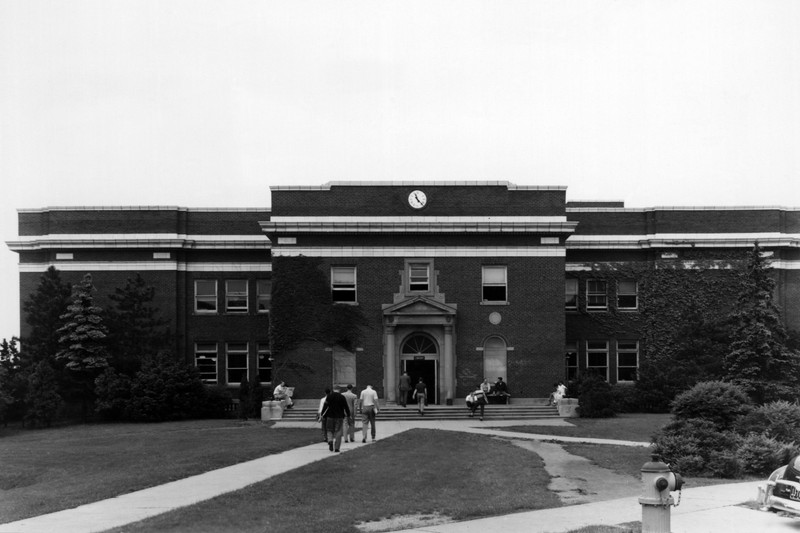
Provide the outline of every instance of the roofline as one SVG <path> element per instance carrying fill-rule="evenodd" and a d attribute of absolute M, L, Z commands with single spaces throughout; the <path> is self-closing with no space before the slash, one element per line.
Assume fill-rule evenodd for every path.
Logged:
<path fill-rule="evenodd" d="M 428 180 L 415 181 L 411 180 L 407 181 L 331 181 L 318 185 L 278 185 L 270 186 L 270 190 L 275 191 L 304 190 L 329 190 L 335 186 L 366 186 L 370 187 L 381 186 L 426 187 L 469 186 L 474 187 L 497 186 L 504 186 L 511 190 L 533 190 L 556 191 L 566 191 L 567 186 L 535 185 L 530 185 L 520 186 L 507 181 L 450 181 Z"/>
<path fill-rule="evenodd" d="M 766 210 L 795 211 L 800 211 L 800 207 L 791 207 L 772 205 L 764 205 L 760 206 L 660 206 L 641 208 L 617 207 L 566 207 L 566 213 L 593 212 L 627 212 L 631 213 L 642 212 L 667 211 L 743 211 Z"/>
<path fill-rule="evenodd" d="M 193 212 L 271 212 L 271 208 L 247 207 L 191 207 L 169 206 L 50 206 L 39 208 L 18 208 L 17 213 L 42 213 L 54 211 L 170 211 Z"/>

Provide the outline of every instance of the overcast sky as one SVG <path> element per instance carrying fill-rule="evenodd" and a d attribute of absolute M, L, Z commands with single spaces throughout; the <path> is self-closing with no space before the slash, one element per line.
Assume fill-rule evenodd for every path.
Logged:
<path fill-rule="evenodd" d="M 0 172 L 3 196 L 0 224 L 3 242 L 17 237 L 16 209 L 68 205 L 174 205 L 192 207 L 269 206 L 269 185 L 318 184 L 334 180 L 505 180 L 522 185 L 566 185 L 568 200 L 623 199 L 630 208 L 669 205 L 780 205 L 800 208 L 800 1 L 677 0 L 371 1 L 72 1 L 0 0 Z M 0 249 L 0 339 L 19 333 L 17 253 Z"/>

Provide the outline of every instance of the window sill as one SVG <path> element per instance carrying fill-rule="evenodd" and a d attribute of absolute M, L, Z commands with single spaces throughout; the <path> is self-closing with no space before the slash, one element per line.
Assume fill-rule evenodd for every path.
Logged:
<path fill-rule="evenodd" d="M 337 302 L 339 301 L 334 301 L 333 304 L 338 305 L 346 305 L 357 306 L 360 304 L 357 302 L 351 302 L 345 301 Z"/>
<path fill-rule="evenodd" d="M 485 306 L 509 306 L 511 302 L 505 301 L 496 301 L 498 302 L 490 301 L 482 301 L 481 300 L 480 305 Z"/>

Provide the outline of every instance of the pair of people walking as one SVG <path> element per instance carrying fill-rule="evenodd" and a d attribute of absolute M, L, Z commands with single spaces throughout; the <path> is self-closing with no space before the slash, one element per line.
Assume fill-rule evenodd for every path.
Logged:
<path fill-rule="evenodd" d="M 361 393 L 359 398 L 352 392 L 353 386 L 348 384 L 345 392 L 341 394 L 339 386 L 332 389 L 325 389 L 325 396 L 321 398 L 318 410 L 318 419 L 321 423 L 324 439 L 331 452 L 340 452 L 343 433 L 345 442 L 355 442 L 355 413 L 358 408 L 362 414 L 362 443 L 366 442 L 368 433 L 371 433 L 372 441 L 376 441 L 376 429 L 375 418 L 379 411 L 379 398 L 377 393 L 369 384 Z M 344 429 L 346 424 L 346 433 Z"/>
<path fill-rule="evenodd" d="M 412 387 L 411 383 L 411 379 L 407 372 L 404 372 L 400 378 L 398 386 L 399 391 L 398 402 L 402 407 L 407 407 L 408 396 L 411 391 L 412 395 L 412 399 L 417 402 L 418 412 L 423 416 L 428 397 L 426 385 L 424 382 L 423 378 L 419 378 L 418 383 Z"/>

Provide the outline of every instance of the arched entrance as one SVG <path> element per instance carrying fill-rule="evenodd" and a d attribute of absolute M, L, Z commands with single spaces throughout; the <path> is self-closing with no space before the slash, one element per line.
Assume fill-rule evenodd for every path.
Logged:
<path fill-rule="evenodd" d="M 428 395 L 428 403 L 434 404 L 438 403 L 439 393 L 438 388 L 439 378 L 438 373 L 439 351 L 438 346 L 434 339 L 424 333 L 413 333 L 406 338 L 401 345 L 400 354 L 402 368 L 400 370 L 409 373 L 413 388 L 421 377 L 426 385 Z M 411 392 L 407 401 L 412 402 Z"/>

